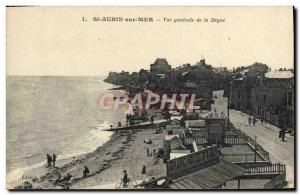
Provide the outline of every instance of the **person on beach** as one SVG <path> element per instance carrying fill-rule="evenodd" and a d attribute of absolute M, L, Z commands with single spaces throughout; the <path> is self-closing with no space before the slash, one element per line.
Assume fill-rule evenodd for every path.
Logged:
<path fill-rule="evenodd" d="M 48 153 L 47 156 L 47 162 L 48 166 L 46 167 L 50 167 L 52 162 L 52 159 L 50 155 Z"/>
<path fill-rule="evenodd" d="M 219 156 L 223 156 L 222 151 L 222 145 L 220 144 L 216 145 L 218 146 L 218 152 Z"/>
<path fill-rule="evenodd" d="M 282 136 L 281 134 L 282 142 L 286 141 L 285 140 L 285 130 L 282 130 Z"/>
<path fill-rule="evenodd" d="M 128 124 L 129 118 L 129 114 L 126 114 L 126 127 Z"/>
<path fill-rule="evenodd" d="M 128 185 L 129 179 L 128 178 L 127 171 L 125 170 L 122 172 L 124 173 L 123 180 L 123 187 L 127 187 Z"/>
<path fill-rule="evenodd" d="M 265 123 L 264 122 L 264 119 L 262 115 L 261 117 L 261 124 Z"/>
<path fill-rule="evenodd" d="M 70 173 L 66 173 L 68 174 L 66 175 L 61 179 L 61 174 L 59 174 L 59 176 L 57 180 L 54 182 L 56 183 L 69 182 L 71 180 L 72 176 Z"/>
<path fill-rule="evenodd" d="M 146 174 L 146 167 L 147 166 L 143 165 L 142 170 L 142 174 Z"/>
<path fill-rule="evenodd" d="M 250 127 L 251 125 L 251 117 L 249 115 L 248 121 Z"/>
<path fill-rule="evenodd" d="M 286 141 L 283 139 L 285 139 L 286 127 L 283 123 L 281 126 L 282 126 L 280 131 L 282 142 Z"/>
<path fill-rule="evenodd" d="M 253 120 L 253 126 L 255 126 L 256 122 L 256 117 L 254 115 Z"/>
<path fill-rule="evenodd" d="M 149 152 L 149 148 L 147 148 L 147 156 L 149 156 L 150 150 Z"/>
<path fill-rule="evenodd" d="M 83 174 L 83 178 L 85 178 L 89 173 L 90 172 L 87 166 L 84 166 Z"/>
<path fill-rule="evenodd" d="M 65 181 L 70 181 L 70 180 L 72 177 L 72 175 L 68 173 L 67 174 L 62 180 Z"/>
<path fill-rule="evenodd" d="M 155 123 L 154 122 L 154 118 L 152 114 L 150 121 L 151 121 L 151 124 Z"/>
<path fill-rule="evenodd" d="M 148 144 L 152 144 L 154 142 L 150 139 L 149 138 Z"/>
<path fill-rule="evenodd" d="M 54 154 L 52 156 L 53 165 L 55 168 L 55 164 L 57 156 Z"/>

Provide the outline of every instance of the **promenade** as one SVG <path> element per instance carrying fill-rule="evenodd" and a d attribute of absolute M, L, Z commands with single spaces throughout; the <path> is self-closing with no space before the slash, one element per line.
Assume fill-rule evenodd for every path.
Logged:
<path fill-rule="evenodd" d="M 287 177 L 286 179 L 288 183 L 287 187 L 291 188 L 294 187 L 294 155 L 294 137 L 287 133 L 284 142 L 279 138 L 279 128 L 268 123 L 261 124 L 261 120 L 257 120 L 256 126 L 249 126 L 248 121 L 249 115 L 244 113 L 240 111 L 230 109 L 230 120 L 235 127 L 238 128 L 252 138 L 255 139 L 255 135 L 257 138 L 257 143 L 261 145 L 265 150 L 269 152 L 270 157 L 272 163 L 281 163 L 286 165 L 287 173 Z M 220 91 L 215 93 L 217 98 L 215 99 L 215 103 L 214 108 L 215 106 L 217 112 L 223 112 L 227 115 L 227 98 L 223 98 L 223 92 Z"/>
<path fill-rule="evenodd" d="M 261 145 L 264 149 L 268 151 L 271 159 L 271 163 L 279 163 L 286 164 L 287 173 L 287 177 L 288 187 L 294 187 L 294 137 L 287 134 L 284 143 L 279 137 L 279 129 L 271 124 L 262 125 L 260 121 L 257 122 L 255 126 L 251 125 L 250 127 L 248 124 L 248 119 L 249 115 L 246 114 L 239 111 L 234 110 L 230 110 L 230 119 L 233 125 L 237 128 L 244 132 L 249 136 L 253 138 L 257 137 L 257 143 Z"/>

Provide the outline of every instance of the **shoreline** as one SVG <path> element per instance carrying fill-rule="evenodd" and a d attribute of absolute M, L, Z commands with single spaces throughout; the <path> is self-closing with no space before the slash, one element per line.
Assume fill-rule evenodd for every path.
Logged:
<path fill-rule="evenodd" d="M 43 170 L 44 174 L 39 178 L 40 181 L 36 183 L 31 181 L 31 179 L 20 179 L 24 181 L 27 181 L 32 182 L 33 186 L 33 189 L 37 189 L 46 187 L 46 189 L 52 189 L 51 186 L 51 182 L 47 185 L 45 181 L 49 176 L 52 177 L 58 176 L 58 171 L 60 172 L 62 176 L 73 166 L 75 167 L 85 160 L 89 159 L 97 153 L 98 153 L 107 149 L 121 137 L 115 132 L 109 137 L 109 138 L 107 142 L 106 142 L 102 145 L 97 147 L 97 148 L 90 152 L 87 152 L 73 156 L 70 156 L 69 158 L 58 160 L 56 164 L 58 166 L 54 167 L 51 167 L 47 168 L 46 166 L 46 162 L 41 166 L 40 166 L 38 171 Z M 23 189 L 24 185 L 25 184 L 21 184 L 21 185 L 14 186 L 11 188 L 7 187 L 10 189 Z M 36 171 L 38 170 L 29 170 L 28 172 L 29 174 Z M 63 190 L 63 185 L 62 188 Z"/>
<path fill-rule="evenodd" d="M 6 179 L 6 188 L 11 189 L 16 187 L 17 186 L 21 186 L 24 181 L 27 181 L 34 178 L 39 178 L 46 174 L 47 172 L 47 164 L 46 160 L 42 161 L 38 161 L 35 163 L 30 165 L 24 166 L 20 166 L 10 170 L 7 174 Z M 97 140 L 98 144 L 93 144 L 94 147 L 90 147 L 92 148 L 85 150 L 87 151 L 82 151 L 78 152 L 74 151 L 71 153 L 67 153 L 57 154 L 56 166 L 58 167 L 71 163 L 73 160 L 84 157 L 86 155 L 93 152 L 103 146 L 108 142 L 109 142 L 114 133 L 112 132 L 105 131 L 108 127 L 108 125 L 102 127 L 102 125 L 107 124 L 105 123 L 101 123 L 100 127 L 101 126 L 101 129 L 97 126 L 93 128 L 89 131 L 90 136 L 93 136 L 93 134 L 99 134 Z M 90 138 L 85 141 L 90 142 Z M 105 139 L 101 138 L 104 137 Z"/>
<path fill-rule="evenodd" d="M 55 152 L 57 156 L 56 166 L 60 168 L 61 167 L 70 164 L 78 159 L 84 158 L 88 155 L 95 152 L 97 150 L 102 147 L 106 147 L 106 146 L 114 136 L 115 136 L 113 132 L 103 131 L 108 129 L 110 124 L 117 124 L 117 121 L 122 121 L 124 117 L 120 115 L 115 115 L 112 113 L 103 114 L 112 116 L 104 117 L 103 122 L 87 127 L 86 133 L 83 136 L 84 139 L 80 139 L 80 144 L 85 144 L 83 148 L 79 147 L 78 146 L 79 150 L 71 148 Z M 33 159 L 28 163 L 24 160 L 17 166 L 13 167 L 10 169 L 6 169 L 6 189 L 14 189 L 15 187 L 22 186 L 23 182 L 27 181 L 32 182 L 32 178 L 39 178 L 44 175 L 51 171 L 50 168 L 46 168 L 46 159 L 42 158 L 45 156 L 41 156 L 37 159 Z M 106 82 L 102 78 L 100 82 L 99 80 L 94 81 L 101 85 L 105 82 L 104 88 L 99 92 L 109 92 L 114 85 Z M 40 79 L 38 77 L 33 79 Z M 74 142 L 75 144 L 78 142 Z"/>
<path fill-rule="evenodd" d="M 127 170 L 130 178 L 135 181 L 138 182 L 154 177 L 158 177 L 165 174 L 165 166 L 162 161 L 158 161 L 154 158 L 146 155 L 146 147 L 148 147 L 156 149 L 162 146 L 162 138 L 165 134 L 155 134 L 153 129 L 139 129 L 134 134 L 128 131 L 126 132 L 114 132 L 106 143 L 91 152 L 84 154 L 72 159 L 71 162 L 56 167 L 44 168 L 46 173 L 36 181 L 28 180 L 23 180 L 29 182 L 31 186 L 26 188 L 26 183 L 9 189 L 73 189 L 94 188 L 99 188 L 96 186 L 106 186 L 106 189 L 115 189 L 115 185 L 120 182 L 123 175 L 123 170 Z M 63 177 L 69 173 L 73 176 L 69 182 L 55 182 L 59 177 L 63 178 Z M 84 178 L 82 173 L 84 165 L 90 169 L 90 174 Z M 153 143 L 151 146 L 145 145 L 144 140 L 152 137 Z M 147 165 L 147 174 L 141 174 L 141 169 L 143 165 Z"/>

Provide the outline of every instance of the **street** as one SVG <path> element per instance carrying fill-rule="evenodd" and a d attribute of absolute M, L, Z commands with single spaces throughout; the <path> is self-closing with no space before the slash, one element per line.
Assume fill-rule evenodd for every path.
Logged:
<path fill-rule="evenodd" d="M 248 119 L 249 115 L 239 111 L 230 109 L 230 120 L 235 127 L 240 129 L 244 132 L 249 136 L 255 139 L 255 135 L 257 138 L 257 143 L 261 145 L 263 148 L 269 152 L 272 163 L 278 163 L 285 164 L 287 172 L 286 179 L 288 183 L 287 187 L 291 188 L 294 187 L 294 137 L 287 134 L 286 135 L 284 143 L 279 136 L 279 128 L 267 123 L 262 125 L 259 119 L 254 127 L 251 123 L 251 126 L 248 125 Z M 215 105 L 213 106 L 217 112 L 221 113 L 223 111 L 225 114 L 224 110 L 227 110 L 227 98 L 223 98 L 223 91 L 218 91 L 213 94 L 217 96 L 215 101 Z"/>

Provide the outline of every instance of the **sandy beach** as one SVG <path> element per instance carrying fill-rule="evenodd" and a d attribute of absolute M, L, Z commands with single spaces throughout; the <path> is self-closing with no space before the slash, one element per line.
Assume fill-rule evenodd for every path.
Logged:
<path fill-rule="evenodd" d="M 165 164 L 163 164 L 162 160 L 157 160 L 152 156 L 147 156 L 147 147 L 151 150 L 162 147 L 165 132 L 158 134 L 157 135 L 153 129 L 139 129 L 133 135 L 130 131 L 124 132 L 117 132 L 112 135 L 110 140 L 102 146 L 91 152 L 72 159 L 71 162 L 64 164 L 61 161 L 56 167 L 44 168 L 45 174 L 36 181 L 26 180 L 31 183 L 33 189 L 78 189 L 85 188 L 96 189 L 103 188 L 110 189 L 115 189 L 116 184 L 120 183 L 121 179 L 123 176 L 123 170 L 127 170 L 128 176 L 135 184 L 153 177 L 159 177 L 165 175 Z M 68 173 L 72 175 L 70 182 L 55 182 L 59 177 L 63 178 Z M 90 173 L 87 177 L 83 178 L 83 167 L 85 166 L 89 167 Z M 148 139 L 150 139 L 154 142 L 150 145 L 143 142 Z M 142 174 L 142 166 L 146 165 L 146 174 Z M 16 187 L 17 189 L 24 188 L 24 184 Z"/>

